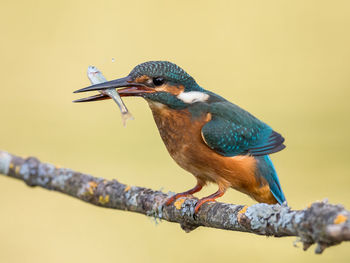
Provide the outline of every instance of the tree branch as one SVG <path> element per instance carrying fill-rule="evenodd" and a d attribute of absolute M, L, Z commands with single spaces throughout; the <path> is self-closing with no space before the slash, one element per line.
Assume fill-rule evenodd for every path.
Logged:
<path fill-rule="evenodd" d="M 314 203 L 304 210 L 292 210 L 286 205 L 278 205 L 256 204 L 249 207 L 241 205 L 218 203 L 210 203 L 204 204 L 195 216 L 193 212 L 197 199 L 193 198 L 181 198 L 172 205 L 168 206 L 162 206 L 169 195 L 164 193 L 145 188 L 125 185 L 120 183 L 116 180 L 107 180 L 80 173 L 69 169 L 56 167 L 52 164 L 42 163 L 35 157 L 31 157 L 24 159 L 0 150 L 0 173 L 4 175 L 22 180 L 29 186 L 38 186 L 63 193 L 98 206 L 135 212 L 172 222 L 179 223 L 184 231 L 189 232 L 200 226 L 252 233 L 260 235 L 279 237 L 288 236 L 298 236 L 305 250 L 316 242 L 316 253 L 322 253 L 325 248 L 350 240 L 350 212 L 345 210 L 343 206 L 329 204 L 325 201 Z"/>

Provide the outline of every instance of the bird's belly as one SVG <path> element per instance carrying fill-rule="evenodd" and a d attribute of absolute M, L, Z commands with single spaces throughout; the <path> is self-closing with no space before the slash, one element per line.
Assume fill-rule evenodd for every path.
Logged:
<path fill-rule="evenodd" d="M 203 142 L 201 136 L 201 129 L 205 123 L 210 120 L 210 115 L 206 114 L 200 117 L 201 118 L 192 119 L 188 110 L 173 110 L 161 104 L 150 103 L 151 109 L 161 137 L 169 153 L 178 165 L 195 175 L 199 174 L 204 172 L 204 160 L 203 151 L 207 151 L 209 149 Z"/>

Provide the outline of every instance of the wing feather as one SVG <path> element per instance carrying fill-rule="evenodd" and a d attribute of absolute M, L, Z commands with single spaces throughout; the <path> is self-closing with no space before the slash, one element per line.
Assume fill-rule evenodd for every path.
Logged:
<path fill-rule="evenodd" d="M 237 106 L 233 104 L 220 102 L 221 103 L 215 103 L 211 109 L 212 119 L 202 127 L 202 137 L 205 143 L 212 149 L 224 156 L 232 156 L 246 154 L 250 154 L 254 156 L 259 156 L 268 155 L 282 150 L 285 148 L 284 139 L 280 134 L 276 132 L 268 125 L 260 121 L 250 114 Z"/>

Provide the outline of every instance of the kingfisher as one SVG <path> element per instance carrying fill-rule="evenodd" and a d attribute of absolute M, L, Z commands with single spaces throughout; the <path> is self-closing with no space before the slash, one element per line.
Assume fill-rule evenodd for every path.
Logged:
<path fill-rule="evenodd" d="M 275 169 L 269 155 L 285 148 L 283 137 L 268 125 L 261 121 L 245 110 L 214 93 L 201 87 L 192 77 L 176 64 L 166 61 L 150 61 L 138 65 L 125 77 L 95 85 L 75 91 L 75 93 L 102 90 L 115 88 L 121 97 L 133 96 L 142 97 L 147 101 L 152 113 L 160 135 L 170 155 L 180 167 L 192 174 L 196 179 L 196 185 L 190 190 L 173 195 L 166 200 L 165 205 L 171 205 L 177 198 L 189 196 L 200 191 L 208 183 L 216 183 L 219 189 L 214 193 L 197 201 L 195 208 L 195 214 L 204 203 L 214 201 L 219 197 L 223 196 L 227 189 L 232 188 L 246 194 L 258 202 L 271 204 L 282 203 L 286 201 Z M 101 93 L 84 99 L 77 100 L 78 102 L 93 101 L 109 99 L 107 95 Z"/>

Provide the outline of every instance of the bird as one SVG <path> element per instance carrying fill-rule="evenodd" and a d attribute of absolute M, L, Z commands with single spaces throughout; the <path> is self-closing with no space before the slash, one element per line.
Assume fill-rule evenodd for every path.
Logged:
<path fill-rule="evenodd" d="M 242 108 L 220 96 L 202 87 L 184 70 L 175 64 L 167 61 L 148 61 L 138 65 L 125 77 L 83 88 L 75 91 L 77 93 L 110 89 L 116 89 L 121 97 L 135 96 L 145 98 L 151 110 L 160 135 L 170 155 L 180 167 L 192 174 L 196 179 L 196 185 L 187 191 L 173 195 L 166 200 L 165 204 L 168 206 L 174 203 L 178 198 L 190 196 L 198 192 L 208 183 L 216 183 L 219 189 L 214 193 L 197 201 L 194 211 L 196 214 L 203 204 L 214 201 L 225 194 L 227 189 L 232 188 L 249 196 L 260 203 L 275 204 L 283 204 L 286 200 L 275 169 L 269 155 L 280 151 L 285 148 L 283 137 L 269 126 Z M 107 95 L 100 94 L 77 100 L 77 102 L 95 101 L 109 99 Z"/>

